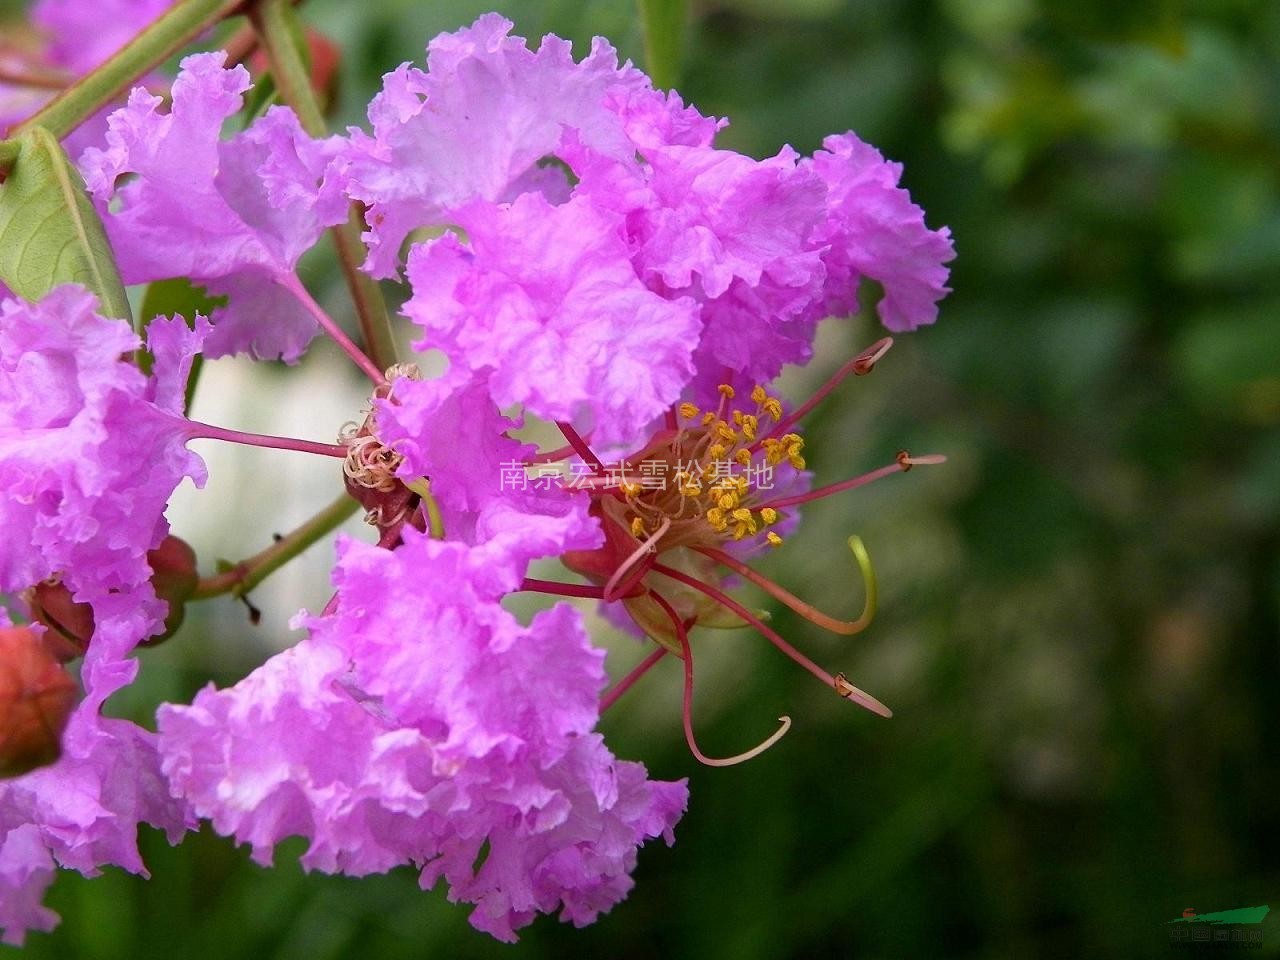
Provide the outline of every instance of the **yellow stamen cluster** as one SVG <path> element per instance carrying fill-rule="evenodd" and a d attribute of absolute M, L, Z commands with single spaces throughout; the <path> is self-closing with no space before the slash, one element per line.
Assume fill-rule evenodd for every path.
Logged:
<path fill-rule="evenodd" d="M 788 433 L 779 438 L 773 438 L 765 439 L 762 443 L 766 456 L 766 462 L 770 465 L 779 465 L 785 458 L 796 470 L 804 469 L 806 465 L 805 459 L 801 454 L 804 444 L 803 438 L 794 433 Z"/>
<path fill-rule="evenodd" d="M 753 506 L 752 457 L 762 448 L 769 467 L 786 460 L 803 465 L 797 435 L 789 435 L 781 440 L 760 440 L 762 419 L 771 419 L 775 424 L 782 419 L 781 403 L 757 385 L 750 393 L 755 412 L 739 409 L 725 410 L 736 394 L 731 385 L 723 384 L 717 389 L 721 397 L 719 409 L 704 411 L 686 401 L 676 409 L 684 425 L 663 455 L 678 464 L 670 475 L 677 498 L 653 494 L 634 483 L 622 483 L 619 488 L 632 515 L 628 527 L 638 540 L 656 530 L 664 517 L 672 521 L 671 532 L 662 539 L 697 541 L 696 528 L 709 526 L 716 535 L 737 540 L 757 534 L 780 519 L 776 509 Z M 776 547 L 782 540 L 774 531 L 766 532 L 767 542 Z M 736 465 L 743 472 L 733 473 L 729 466 Z M 782 450 L 781 455 L 771 455 L 770 450 Z"/>

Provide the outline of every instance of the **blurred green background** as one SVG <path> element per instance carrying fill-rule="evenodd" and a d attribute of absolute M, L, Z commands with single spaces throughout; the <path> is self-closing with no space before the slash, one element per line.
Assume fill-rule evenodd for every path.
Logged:
<path fill-rule="evenodd" d="M 441 891 L 419 892 L 412 872 L 358 880 L 301 874 L 294 845 L 269 872 L 208 831 L 171 850 L 157 834 L 143 838 L 152 881 L 113 872 L 91 882 L 65 874 L 49 896 L 64 925 L 28 941 L 29 957 L 465 957 L 1143 957 L 1169 954 L 1164 925 L 1188 905 L 1203 911 L 1267 904 L 1280 913 L 1280 775 L 1275 750 L 1280 580 L 1280 4 L 1224 2 L 705 0 L 689 11 L 679 90 L 704 112 L 732 118 L 721 144 L 761 157 L 787 143 L 810 153 L 825 134 L 852 129 L 905 166 L 904 183 L 934 226 L 950 225 L 959 252 L 937 326 L 903 338 L 871 377 L 846 384 L 809 422 L 809 462 L 825 483 L 886 463 L 900 446 L 951 460 L 809 508 L 802 531 L 768 561 L 771 576 L 832 612 L 852 616 L 862 600 L 843 538 L 862 534 L 881 577 L 880 618 L 864 636 L 841 640 L 777 610 L 779 629 L 822 663 L 847 672 L 897 711 L 890 722 L 851 710 L 747 631 L 705 639 L 696 710 L 703 748 L 724 755 L 756 742 L 784 710 L 796 720 L 790 736 L 760 759 L 732 769 L 703 769 L 687 754 L 678 725 L 678 665 L 664 662 L 602 721 L 612 748 L 663 778 L 690 777 L 691 803 L 674 848 L 645 847 L 631 898 L 585 931 L 542 917 L 510 948 L 472 931 Z M 344 47 L 339 122 L 357 124 L 381 73 L 420 55 L 429 36 L 465 25 L 489 5 L 401 0 L 307 0 L 302 16 Z M 522 35 L 571 37 L 580 56 L 595 33 L 643 63 L 639 16 L 628 2 L 499 4 Z M 867 317 L 827 324 L 813 365 L 787 380 L 794 400 L 879 334 Z M 155 650 L 159 686 L 136 697 L 187 696 L 209 677 L 208 655 Z M 263 655 L 251 649 L 216 677 L 230 683 Z M 614 640 L 616 673 L 640 659 L 634 645 Z M 1262 955 L 1280 955 L 1280 921 L 1275 921 Z"/>

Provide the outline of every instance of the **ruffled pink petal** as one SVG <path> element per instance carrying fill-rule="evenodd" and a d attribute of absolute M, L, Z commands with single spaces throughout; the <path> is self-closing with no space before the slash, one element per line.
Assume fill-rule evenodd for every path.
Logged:
<path fill-rule="evenodd" d="M 311 841 L 303 865 L 330 872 L 367 873 L 409 862 L 421 864 L 424 887 L 445 878 L 452 899 L 476 904 L 472 924 L 508 941 L 538 913 L 556 911 L 576 923 L 587 923 L 626 896 L 638 846 L 653 836 L 668 837 L 686 803 L 685 784 L 650 783 L 640 765 L 617 761 L 594 733 L 604 654 L 592 646 L 575 611 L 564 605 L 542 612 L 524 627 L 496 602 L 528 562 L 499 555 L 496 543 L 475 547 L 429 539 L 410 530 L 395 552 L 345 541 L 340 549 L 337 610 L 331 616 L 299 618 L 311 635 L 227 691 L 204 690 L 190 707 L 165 706 L 159 717 L 164 768 L 176 790 L 219 830 L 253 846 L 256 859 L 266 863 L 276 842 L 297 834 Z M 506 563 L 511 572 L 494 578 L 489 568 Z"/>
<path fill-rule="evenodd" d="M 487 377 L 490 393 L 499 407 L 522 403 L 526 411 L 550 420 L 572 420 L 605 444 L 630 437 L 677 399 L 693 371 L 690 358 L 700 328 L 693 301 L 684 298 L 669 300 L 648 289 L 635 274 L 616 217 L 578 199 L 554 207 L 538 194 L 524 194 L 507 206 L 477 202 L 457 215 L 469 236 L 466 244 L 451 234 L 413 249 L 408 270 L 414 293 L 404 312 L 425 331 L 420 345 L 441 349 L 457 365 Z"/>

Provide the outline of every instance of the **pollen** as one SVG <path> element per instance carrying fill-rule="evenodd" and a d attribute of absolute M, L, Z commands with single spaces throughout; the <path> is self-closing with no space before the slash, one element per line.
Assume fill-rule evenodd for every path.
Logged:
<path fill-rule="evenodd" d="M 778 513 L 773 507 L 765 507 L 760 510 L 760 515 L 763 522 L 767 525 L 771 525 L 778 521 Z M 776 536 L 775 533 L 770 536 Z"/>
<path fill-rule="evenodd" d="M 781 536 L 770 530 L 766 535 L 766 540 L 769 545 L 770 546 L 775 548 L 781 545 L 783 541 Z"/>
<path fill-rule="evenodd" d="M 720 384 L 717 389 L 723 397 L 730 400 L 734 399 L 735 395 L 735 391 L 733 387 L 727 384 Z"/>
<path fill-rule="evenodd" d="M 699 417 L 700 412 L 697 406 L 689 402 L 685 402 L 679 405 L 679 413 L 681 417 L 687 420 L 693 420 Z"/>
<path fill-rule="evenodd" d="M 644 521 L 641 517 L 637 516 L 632 519 L 630 527 L 632 535 L 638 539 L 643 537 L 646 529 Z"/>

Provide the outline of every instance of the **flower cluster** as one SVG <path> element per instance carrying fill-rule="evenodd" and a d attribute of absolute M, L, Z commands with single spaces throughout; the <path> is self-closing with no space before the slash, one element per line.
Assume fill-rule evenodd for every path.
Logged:
<path fill-rule="evenodd" d="M 884 287 L 878 315 L 892 332 L 934 322 L 953 247 L 898 185 L 900 169 L 851 133 L 830 137 L 812 158 L 787 149 L 763 162 L 714 146 L 719 122 L 661 91 L 599 38 L 581 61 L 555 36 L 531 50 L 498 15 L 431 41 L 425 66 L 395 69 L 369 107 L 370 130 L 313 139 L 288 107 L 274 107 L 225 140 L 222 127 L 242 110 L 250 75 L 217 52 L 186 57 L 167 102 L 140 87 L 78 162 L 127 284 L 184 276 L 221 300 L 208 319 L 146 318 L 149 376 L 132 363 L 142 345 L 124 324 L 99 316 L 89 293 L 68 285 L 34 305 L 8 300 L 0 310 L 0 511 L 11 534 L 0 548 L 0 589 L 22 598 L 11 610 L 25 644 L 59 662 L 82 655 L 83 700 L 71 707 L 60 673 L 50 696 L 17 690 L 24 716 L 66 703 L 57 761 L 0 785 L 0 922 L 10 943 L 57 920 L 39 901 L 57 865 L 91 874 L 107 863 L 142 872 L 133 835 L 142 821 L 179 835 L 204 819 L 268 864 L 280 840 L 306 837 L 306 868 L 359 875 L 413 863 L 427 888 L 443 878 L 452 899 L 474 904 L 473 925 L 506 941 L 541 912 L 585 925 L 626 897 L 640 844 L 672 833 L 687 801 L 686 782 L 651 781 L 642 764 L 616 759 L 595 730 L 600 714 L 664 654 L 685 662 L 685 733 L 694 756 L 716 765 L 697 748 L 689 718 L 695 627 L 749 625 L 841 696 L 888 716 L 876 699 L 810 661 L 725 591 L 744 576 L 823 627 L 851 634 L 867 624 L 825 616 L 746 565 L 756 551 L 784 543 L 804 502 L 939 458 L 909 456 L 828 489 L 811 490 L 799 420 L 845 375 L 866 373 L 889 349 L 888 337 L 852 359 L 812 401 L 788 413 L 768 386 L 786 364 L 808 361 L 819 321 L 853 311 L 862 277 Z M 137 674 L 136 645 L 172 630 L 183 601 L 244 590 L 254 563 L 174 589 L 163 575 L 164 505 L 180 480 L 204 476 L 187 444 L 198 437 L 307 451 L 325 457 L 374 528 L 376 544 L 340 540 L 332 601 L 292 622 L 306 636 L 234 685 L 160 708 L 156 733 L 101 715 L 102 702 Z M 187 420 L 183 403 L 194 353 L 296 360 L 323 329 L 371 378 L 371 408 L 333 444 L 253 435 Z M 445 354 L 445 375 L 425 380 L 414 364 L 375 364 L 323 311 L 296 276 L 298 260 L 330 227 L 346 222 L 352 203 L 364 213 L 367 274 L 408 284 L 403 314 L 418 330 L 414 348 Z M 520 590 L 594 599 L 654 645 L 640 668 L 606 693 L 603 661 L 576 608 L 562 602 L 522 624 L 500 602 Z M 542 451 L 511 436 L 529 418 L 558 425 L 566 446 Z M 587 583 L 531 579 L 528 565 L 552 557 Z M 541 469 L 572 473 L 573 483 L 537 484 Z"/>

